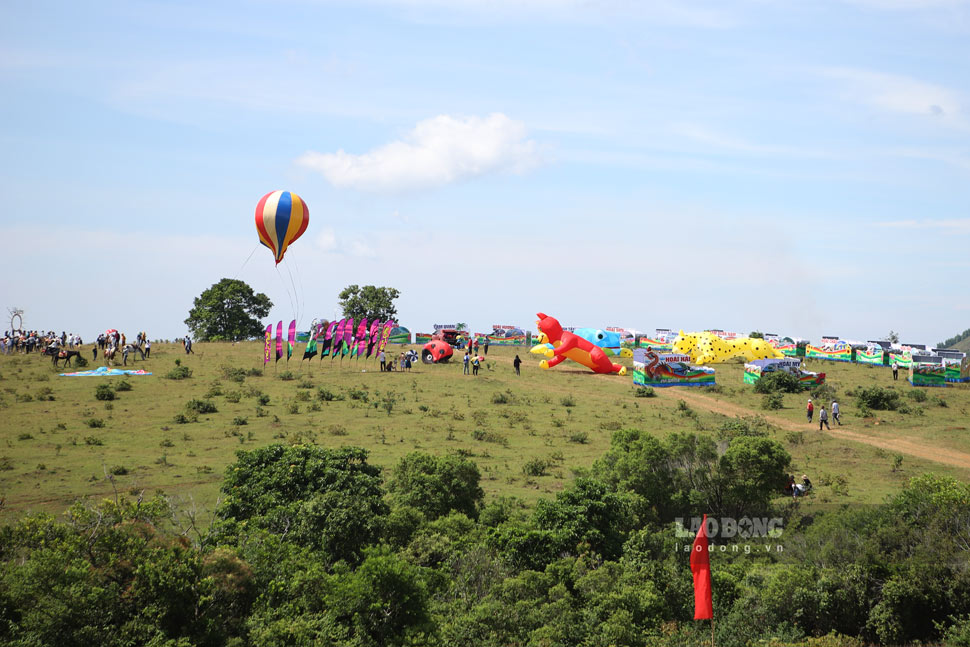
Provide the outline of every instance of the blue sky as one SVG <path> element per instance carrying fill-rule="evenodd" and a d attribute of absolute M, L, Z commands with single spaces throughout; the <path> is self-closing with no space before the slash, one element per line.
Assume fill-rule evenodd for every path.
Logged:
<path fill-rule="evenodd" d="M 824 333 L 865 340 L 898 330 L 905 341 L 933 343 L 970 327 L 970 3 L 963 0 L 910 0 L 693 2 L 641 1 L 306 0 L 289 2 L 194 2 L 4 3 L 0 8 L 0 182 L 6 202 L 0 221 L 7 236 L 2 306 L 24 308 L 27 325 L 92 335 L 109 327 L 166 338 L 181 334 L 193 298 L 222 277 L 238 277 L 272 298 L 274 320 L 333 315 L 339 290 L 352 283 L 397 286 L 400 320 L 414 331 L 461 320 L 482 331 L 497 323 L 531 327 L 539 309 L 577 326 L 755 329 L 817 339 Z M 310 207 L 310 225 L 276 272 L 271 253 L 257 244 L 252 212 L 261 195 L 280 188 L 300 193 Z"/>

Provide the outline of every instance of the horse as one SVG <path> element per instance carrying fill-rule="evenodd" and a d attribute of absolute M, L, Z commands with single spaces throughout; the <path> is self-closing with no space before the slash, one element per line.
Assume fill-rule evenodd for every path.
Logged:
<path fill-rule="evenodd" d="M 105 364 L 107 364 L 114 360 L 115 357 L 119 351 L 119 347 L 107 347 L 103 353 Z M 133 344 L 126 344 L 121 350 L 123 354 L 125 349 L 131 354 L 137 351 L 141 355 L 141 359 L 145 361 L 145 355 L 140 346 Z"/>
<path fill-rule="evenodd" d="M 71 361 L 74 357 L 78 357 L 82 354 L 78 351 L 62 349 L 57 347 L 50 346 L 44 349 L 43 353 L 52 357 L 52 365 L 59 368 L 59 361 L 63 359 L 65 363 L 65 367 L 71 365 Z"/>

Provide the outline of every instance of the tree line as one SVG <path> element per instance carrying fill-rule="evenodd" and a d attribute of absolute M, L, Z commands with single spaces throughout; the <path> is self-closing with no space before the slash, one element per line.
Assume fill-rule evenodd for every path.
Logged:
<path fill-rule="evenodd" d="M 93 506 L 76 503 L 61 520 L 46 514 L 30 515 L 0 530 L 0 642 L 9 645 L 153 645 L 179 647 L 218 645 L 381 645 L 576 645 L 687 646 L 709 642 L 709 625 L 692 621 L 693 590 L 685 547 L 692 539 L 674 531 L 676 518 L 704 513 L 738 518 L 780 514 L 785 520 L 784 534 L 767 540 L 728 539 L 712 549 L 713 588 L 718 646 L 771 645 L 855 646 L 944 639 L 963 646 L 970 637 L 970 487 L 952 479 L 927 475 L 916 478 L 883 505 L 863 508 L 842 506 L 802 515 L 797 506 L 777 504 L 791 458 L 778 442 L 741 425 L 723 442 L 685 432 L 660 440 L 636 429 L 615 432 L 610 449 L 562 491 L 529 507 L 513 497 L 485 499 L 478 466 L 466 456 L 411 453 L 400 460 L 387 479 L 362 448 L 273 445 L 241 452 L 226 470 L 213 522 L 206 526 L 159 495 L 145 499 L 120 496 Z M 767 542 L 784 550 L 762 550 Z"/>

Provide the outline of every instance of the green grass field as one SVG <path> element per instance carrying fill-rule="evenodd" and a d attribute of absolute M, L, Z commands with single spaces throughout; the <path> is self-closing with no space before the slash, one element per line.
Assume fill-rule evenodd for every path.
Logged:
<path fill-rule="evenodd" d="M 607 450 L 613 430 L 637 426 L 661 437 L 674 431 L 696 431 L 726 441 L 740 424 L 765 428 L 791 452 L 795 474 L 808 473 L 817 486 L 814 501 L 878 502 L 917 473 L 934 472 L 970 480 L 970 389 L 965 384 L 941 389 L 914 389 L 903 378 L 893 384 L 890 369 L 815 361 L 807 368 L 826 373 L 842 404 L 844 427 L 821 433 L 804 419 L 805 394 L 786 394 L 782 411 L 762 411 L 762 397 L 742 382 L 742 364 L 717 365 L 718 389 L 656 389 L 656 397 L 636 397 L 631 376 L 599 376 L 569 362 L 545 372 L 525 349 L 492 347 L 479 376 L 463 376 L 460 362 L 436 366 L 416 365 L 410 373 L 380 373 L 375 360 L 298 361 L 303 345 L 292 361 L 262 366 L 262 343 L 197 344 L 194 355 L 186 356 L 179 344 L 154 344 L 151 359 L 132 364 L 155 373 L 149 377 L 67 378 L 42 355 L 0 356 L 0 487 L 8 520 L 29 511 L 61 511 L 77 498 L 110 496 L 117 491 L 163 491 L 204 514 L 214 506 L 224 468 L 235 459 L 235 450 L 276 442 L 363 446 L 371 452 L 371 462 L 390 470 L 399 458 L 414 450 L 467 455 L 480 466 L 487 497 L 513 495 L 529 501 L 556 491 Z M 862 419 L 849 392 L 872 385 L 898 388 L 911 412 L 878 411 Z M 131 384 L 109 401 L 95 399 L 98 384 Z M 211 401 L 216 412 L 193 414 L 186 406 L 191 400 Z M 189 379 L 165 379 L 178 360 L 193 373 Z M 517 352 L 524 360 L 521 377 L 514 376 L 511 360 Z M 925 391 L 928 399 L 917 403 L 908 393 Z"/>

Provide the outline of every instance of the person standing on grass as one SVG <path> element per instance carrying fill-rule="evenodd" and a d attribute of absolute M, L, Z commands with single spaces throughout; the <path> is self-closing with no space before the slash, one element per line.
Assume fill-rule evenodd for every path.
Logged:
<path fill-rule="evenodd" d="M 837 422 L 839 426 L 841 426 L 840 415 L 840 409 L 839 405 L 837 401 L 833 400 L 831 407 L 832 416 L 833 420 Z"/>
<path fill-rule="evenodd" d="M 514 361 L 513 359 L 513 364 L 516 375 L 520 375 L 520 367 L 522 362 L 521 361 L 520 357 L 516 354 Z"/>
<path fill-rule="evenodd" d="M 896 381 L 898 380 L 898 364 L 896 360 L 894 360 L 892 364 L 893 380 Z"/>
<path fill-rule="evenodd" d="M 469 369 L 470 357 L 466 349 L 466 351 L 463 357 L 463 375 L 469 375 Z"/>
<path fill-rule="evenodd" d="M 811 399 L 809 399 L 806 410 L 807 419 L 810 424 L 813 419 L 814 410 L 814 406 Z"/>
<path fill-rule="evenodd" d="M 473 360 L 472 363 L 473 375 L 478 375 L 478 373 L 480 365 L 480 361 L 478 356 L 476 355 Z"/>
<path fill-rule="evenodd" d="M 486 355 L 487 357 L 489 346 L 489 340 L 487 336 L 484 339 L 483 348 L 485 357 Z"/>
<path fill-rule="evenodd" d="M 827 430 L 831 430 L 828 421 L 828 414 L 824 406 L 820 409 L 819 422 L 819 429 L 821 432 L 823 423 Z"/>
<path fill-rule="evenodd" d="M 145 359 L 150 359 L 151 344 L 150 340 L 145 339 L 144 344 L 145 342 Z"/>
<path fill-rule="evenodd" d="M 380 372 L 386 372 L 386 356 L 383 350 L 379 352 Z"/>

